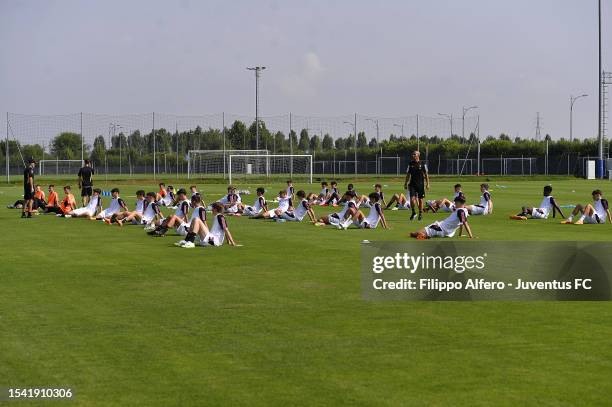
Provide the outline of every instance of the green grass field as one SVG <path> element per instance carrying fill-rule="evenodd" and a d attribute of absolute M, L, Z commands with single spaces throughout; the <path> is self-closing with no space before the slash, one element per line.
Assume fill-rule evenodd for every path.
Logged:
<path fill-rule="evenodd" d="M 74 401 L 45 401 L 43 405 L 115 405 L 119 406 L 252 405 L 568 406 L 609 405 L 612 401 L 612 304 L 608 302 L 365 302 L 361 296 L 359 254 L 360 240 L 406 240 L 409 232 L 445 215 L 427 215 L 422 222 L 410 222 L 408 211 L 386 211 L 392 229 L 340 231 L 329 227 L 228 218 L 230 229 L 240 247 L 181 249 L 172 245 L 178 238 L 171 233 L 161 240 L 147 236 L 139 226 L 120 228 L 86 220 L 39 216 L 33 219 L 19 219 L 20 211 L 3 208 L 20 196 L 21 186 L 0 187 L 0 211 L 2 256 L 0 294 L 0 386 L 73 387 Z M 507 240 L 510 251 L 514 240 L 611 240 L 612 225 L 559 225 L 560 219 L 520 222 L 507 220 L 525 204 L 538 205 L 545 181 L 493 180 L 490 184 L 496 208 L 493 216 L 469 218 L 478 239 Z M 612 197 L 612 183 L 575 180 L 553 180 L 554 195 L 562 205 L 588 202 L 591 190 L 599 188 Z M 122 196 L 132 205 L 135 189 L 157 190 L 152 182 L 119 181 Z M 451 195 L 453 180 L 433 180 L 430 198 Z M 224 184 L 198 184 L 207 202 L 222 196 Z M 470 204 L 479 201 L 478 181 L 461 180 Z M 385 195 L 401 191 L 401 181 L 387 179 Z M 365 179 L 355 184 L 359 193 L 369 192 L 374 180 Z M 269 200 L 283 186 L 267 184 Z M 297 185 L 317 193 L 319 185 Z M 189 186 L 188 182 L 171 181 L 174 185 Z M 329 209 L 316 207 L 317 215 Z"/>

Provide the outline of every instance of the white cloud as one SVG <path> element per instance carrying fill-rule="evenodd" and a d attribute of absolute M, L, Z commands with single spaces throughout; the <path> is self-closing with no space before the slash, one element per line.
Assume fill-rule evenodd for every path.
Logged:
<path fill-rule="evenodd" d="M 281 79 L 280 84 L 281 90 L 288 96 L 295 98 L 307 98 L 314 97 L 317 92 L 317 84 L 324 70 L 317 54 L 313 52 L 309 52 L 303 55 L 296 67 L 295 71 L 286 75 Z"/>

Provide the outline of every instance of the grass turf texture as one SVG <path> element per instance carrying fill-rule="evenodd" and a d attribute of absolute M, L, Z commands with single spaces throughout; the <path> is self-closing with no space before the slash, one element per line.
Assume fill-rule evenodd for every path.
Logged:
<path fill-rule="evenodd" d="M 359 242 L 363 240 L 404 240 L 409 232 L 445 215 L 426 215 L 422 223 L 408 221 L 409 211 L 385 211 L 392 230 L 339 230 L 329 227 L 228 218 L 229 227 L 240 247 L 182 249 L 171 246 L 179 237 L 150 238 L 139 227 L 127 226 L 122 229 L 80 219 L 59 219 L 51 215 L 19 220 L 20 212 L 3 208 L 19 197 L 21 187 L 0 187 L 2 246 L 0 307 L 0 386 L 71 386 L 76 393 L 71 405 L 367 405 L 510 406 L 607 405 L 612 393 L 612 303 L 504 302 L 455 303 L 429 302 L 371 303 L 360 299 Z M 496 211 L 493 216 L 468 218 L 477 237 L 490 240 L 611 240 L 612 225 L 559 225 L 560 218 L 525 222 L 507 220 L 525 204 L 537 205 L 542 200 L 543 181 L 490 181 Z M 577 180 L 553 181 L 554 195 L 562 205 L 589 202 L 590 192 L 597 187 L 612 196 L 611 183 Z M 434 180 L 428 197 L 450 196 L 454 182 Z M 132 205 L 135 189 L 157 190 L 153 183 L 121 185 L 124 199 Z M 222 184 L 198 185 L 208 202 L 225 192 Z M 476 203 L 480 195 L 477 182 L 462 182 L 469 203 Z M 384 182 L 387 199 L 402 186 L 397 180 Z M 372 179 L 355 184 L 359 193 L 371 190 Z M 283 184 L 267 185 L 270 200 Z M 297 184 L 295 189 L 319 190 L 319 186 Z M 332 209 L 316 207 L 317 216 Z M 66 402 L 44 402 L 50 406 Z M 250 204 L 254 194 L 244 198 Z"/>

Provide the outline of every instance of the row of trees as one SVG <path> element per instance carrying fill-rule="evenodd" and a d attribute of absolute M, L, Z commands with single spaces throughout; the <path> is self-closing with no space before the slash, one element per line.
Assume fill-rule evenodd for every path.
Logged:
<path fill-rule="evenodd" d="M 248 127 L 242 121 L 236 121 L 224 132 L 218 129 L 203 129 L 199 127 L 189 131 L 170 132 L 163 128 L 143 134 L 138 130 L 128 134 L 120 133 L 108 139 L 101 135 L 96 137 L 92 145 L 81 146 L 81 136 L 76 133 L 65 132 L 54 137 L 45 153 L 39 144 L 20 145 L 15 141 L 9 141 L 10 161 L 21 162 L 21 156 L 25 159 L 32 157 L 39 159 L 80 159 L 82 146 L 84 150 L 84 157 L 92 159 L 95 166 L 116 165 L 119 161 L 133 165 L 152 162 L 153 151 L 184 160 L 189 150 L 248 149 L 256 149 L 256 131 L 255 122 Z M 473 157 L 477 148 L 477 137 L 473 134 L 466 138 L 455 135 L 449 138 L 423 135 L 417 140 L 416 136 L 400 137 L 393 135 L 379 143 L 375 138 L 367 139 L 366 134 L 359 131 L 356 141 L 352 134 L 347 137 L 332 138 L 330 134 L 310 134 L 307 129 L 302 129 L 299 134 L 292 130 L 288 136 L 281 132 L 271 133 L 264 123 L 260 122 L 259 147 L 275 153 L 314 154 L 317 160 L 333 159 L 335 154 L 353 154 L 356 148 L 360 159 L 372 159 L 382 151 L 384 156 L 406 155 L 418 147 L 428 155 L 445 158 L 463 157 L 468 154 Z M 596 139 L 575 140 L 571 143 L 564 139 L 553 141 L 548 134 L 544 141 L 514 138 L 501 134 L 497 137 L 489 136 L 480 142 L 481 156 L 531 157 L 544 156 L 548 144 L 549 155 L 557 155 L 570 153 L 584 156 L 596 156 L 598 148 Z M 6 152 L 6 142 L 2 141 L 0 147 L 3 162 Z"/>

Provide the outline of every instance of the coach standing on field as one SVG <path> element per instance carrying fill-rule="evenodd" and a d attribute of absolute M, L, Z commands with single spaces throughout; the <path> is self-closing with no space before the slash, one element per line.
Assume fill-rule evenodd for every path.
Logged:
<path fill-rule="evenodd" d="M 415 150 L 412 154 L 412 159 L 408 165 L 404 187 L 407 191 L 410 197 L 412 214 L 409 220 L 413 220 L 416 216 L 415 209 L 418 203 L 419 214 L 418 215 L 418 220 L 422 220 L 422 216 L 425 194 L 425 189 L 429 190 L 429 178 L 426 164 L 420 160 L 420 152 Z"/>
<path fill-rule="evenodd" d="M 34 170 L 36 163 L 34 159 L 30 159 L 27 166 L 24 170 L 24 203 L 21 217 L 25 219 L 27 211 L 27 218 L 32 218 L 32 210 L 34 199 Z"/>
<path fill-rule="evenodd" d="M 82 203 L 86 207 L 93 193 L 93 180 L 94 170 L 91 166 L 90 160 L 86 159 L 84 162 L 84 167 L 81 168 L 78 173 L 79 181 L 79 187 L 81 190 Z"/>

